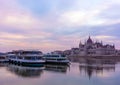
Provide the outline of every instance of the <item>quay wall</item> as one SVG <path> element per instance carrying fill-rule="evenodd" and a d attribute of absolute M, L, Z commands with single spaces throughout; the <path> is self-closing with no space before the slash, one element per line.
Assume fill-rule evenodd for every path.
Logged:
<path fill-rule="evenodd" d="M 78 57 L 91 58 L 120 58 L 120 55 L 87 55 L 83 56 L 79 55 L 69 55 L 66 57 Z"/>

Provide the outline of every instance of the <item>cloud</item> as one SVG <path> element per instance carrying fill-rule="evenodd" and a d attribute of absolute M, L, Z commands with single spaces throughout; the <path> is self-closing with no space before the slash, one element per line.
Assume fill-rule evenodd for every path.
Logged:
<path fill-rule="evenodd" d="M 114 39 L 116 37 L 105 35 L 98 35 L 100 36 L 95 36 L 96 39 Z"/>
<path fill-rule="evenodd" d="M 1 18 L 0 25 L 0 35 L 1 33 L 0 40 L 1 50 L 5 50 L 28 48 L 34 48 L 41 49 L 44 51 L 49 51 L 57 49 L 63 50 L 64 49 L 68 49 L 72 47 L 77 47 L 80 40 L 84 41 L 88 36 L 89 34 L 95 36 L 92 38 L 96 37 L 96 39 L 100 39 L 104 40 L 109 43 L 109 42 L 114 43 L 115 40 L 118 47 L 119 39 L 119 32 L 118 34 L 119 28 L 119 22 L 120 24 L 119 14 L 120 12 L 118 11 L 120 2 L 119 0 L 113 1 L 115 0 L 90 0 L 92 1 L 84 0 L 75 0 L 73 3 L 73 0 L 53 0 L 49 1 L 49 0 L 44 1 L 36 0 L 37 1 L 29 0 L 1 0 L 0 3 L 0 20 Z"/>
<path fill-rule="evenodd" d="M 43 28 L 43 26 L 44 22 L 39 19 L 39 17 L 35 17 L 30 11 L 24 8 L 20 5 L 19 4 L 16 0 L 10 1 L 12 0 L 6 0 L 8 1 L 1 0 L 0 3 L 0 11 L 1 9 L 0 16 L 0 20 L 1 18 L 0 24 L 2 27 L 6 27 L 18 29 L 24 29 L 22 30 L 26 29 L 37 28 L 39 25 L 39 29 L 40 27 Z"/>

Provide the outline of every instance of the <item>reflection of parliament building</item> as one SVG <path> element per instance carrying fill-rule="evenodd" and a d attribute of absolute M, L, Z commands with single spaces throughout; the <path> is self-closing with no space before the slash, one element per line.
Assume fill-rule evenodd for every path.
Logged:
<path fill-rule="evenodd" d="M 75 54 L 83 56 L 88 55 L 88 56 L 91 55 L 89 56 L 96 55 L 94 56 L 99 55 L 115 55 L 116 49 L 115 51 L 115 47 L 116 46 L 107 44 L 105 45 L 101 42 L 93 42 L 91 38 L 90 39 L 90 35 L 88 39 L 83 45 L 80 41 L 79 48 L 72 48 L 71 51 L 71 55 L 74 55 Z"/>
<path fill-rule="evenodd" d="M 102 74 L 104 74 L 104 72 L 109 72 L 107 73 L 111 72 L 115 72 L 115 65 L 104 66 L 103 64 L 103 66 L 95 65 L 96 66 L 88 65 L 80 65 L 79 67 L 80 73 L 84 72 L 90 79 L 93 75 Z"/>
<path fill-rule="evenodd" d="M 80 62 L 79 67 L 80 73 L 85 72 L 83 73 L 88 74 L 86 75 L 90 78 L 95 75 L 100 74 L 104 75 L 105 72 L 109 73 L 110 72 L 115 72 L 115 65 L 117 62 L 115 60 L 111 59 L 84 59 L 84 62 L 82 62 L 78 61 Z"/>

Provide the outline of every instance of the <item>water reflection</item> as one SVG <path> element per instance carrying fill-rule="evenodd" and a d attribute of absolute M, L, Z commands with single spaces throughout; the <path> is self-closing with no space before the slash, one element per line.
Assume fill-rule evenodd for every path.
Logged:
<path fill-rule="evenodd" d="M 79 62 L 79 67 L 80 73 L 82 73 L 83 75 L 83 73 L 88 75 L 89 79 L 94 75 L 101 74 L 102 74 L 107 71 L 108 72 L 115 72 L 115 66 L 117 62 L 115 59 L 102 59 L 88 58 L 84 59 L 86 58 L 83 58 L 79 59 L 75 62 Z"/>
<path fill-rule="evenodd" d="M 26 67 L 12 64 L 8 64 L 10 65 L 7 65 L 7 70 L 15 74 L 16 75 L 20 76 L 21 77 L 30 77 L 28 78 L 33 77 L 31 78 L 36 77 L 40 77 L 43 73 L 45 71 L 55 72 L 60 73 L 66 73 L 67 71 L 68 65 L 57 65 L 47 64 L 41 67 Z"/>
<path fill-rule="evenodd" d="M 24 77 L 30 77 L 28 78 L 33 77 L 40 77 L 43 72 L 44 67 L 25 67 L 12 64 L 8 65 L 8 66 L 7 70 L 19 76 Z"/>
<path fill-rule="evenodd" d="M 71 62 L 75 62 L 79 63 L 79 70 L 81 74 L 84 74 L 88 76 L 89 78 L 90 79 L 93 75 L 102 74 L 107 71 L 108 72 L 115 72 L 115 66 L 118 62 L 117 60 L 113 59 L 104 59 L 88 58 L 78 58 L 80 59 L 71 60 Z M 69 70 L 73 68 L 73 67 L 70 66 L 70 67 L 67 65 L 61 65 L 47 64 L 42 67 L 26 67 L 10 64 L 8 65 L 7 66 L 7 70 L 19 76 L 24 77 L 39 77 L 44 73 L 42 72 L 47 71 L 55 73 L 55 72 L 60 73 L 67 73 L 67 69 L 69 69 Z M 0 67 L 5 66 L 7 65 L 4 64 L 0 64 Z"/>
<path fill-rule="evenodd" d="M 104 59 L 86 58 L 80 58 L 73 61 L 75 62 L 74 64 L 72 60 L 70 66 L 62 65 L 57 65 L 47 64 L 42 67 L 26 67 L 10 64 L 5 64 L 1 63 L 0 66 L 0 70 L 1 74 L 0 77 L 0 81 L 1 85 L 15 85 L 19 84 L 26 85 L 61 85 L 80 85 L 78 84 L 85 85 L 119 85 L 120 83 L 119 78 L 120 80 L 120 64 L 118 63 L 120 60 L 116 59 Z"/>
<path fill-rule="evenodd" d="M 67 68 L 70 66 L 66 65 L 54 65 L 49 64 L 45 65 L 45 70 L 53 72 L 66 73 L 67 72 Z"/>
<path fill-rule="evenodd" d="M 9 64 L 7 63 L 0 63 L 0 69 L 1 67 L 5 67 Z"/>
<path fill-rule="evenodd" d="M 79 65 L 80 72 L 83 72 L 84 70 L 85 74 L 87 74 L 89 78 L 90 79 L 92 75 L 97 74 L 101 74 L 99 73 L 103 74 L 105 72 L 103 71 L 108 71 L 108 72 L 112 71 L 113 72 L 114 71 L 115 73 L 115 65 L 110 65 L 106 66 L 102 65 Z"/>

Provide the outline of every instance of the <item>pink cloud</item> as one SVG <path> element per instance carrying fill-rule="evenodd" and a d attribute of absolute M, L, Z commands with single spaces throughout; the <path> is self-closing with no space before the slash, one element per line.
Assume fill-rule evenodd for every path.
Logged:
<path fill-rule="evenodd" d="M 0 17 L 1 21 L 0 20 L 0 25 L 8 27 L 10 27 L 22 29 L 30 29 L 37 28 L 39 25 L 39 28 L 42 28 L 44 24 L 43 23 L 39 18 L 34 16 L 30 10 L 23 8 L 17 3 L 17 0 L 11 0 L 13 1 L 9 0 L 5 0 L 7 1 L 1 0 L 0 3 L 0 11 L 1 9 L 0 13 Z"/>

